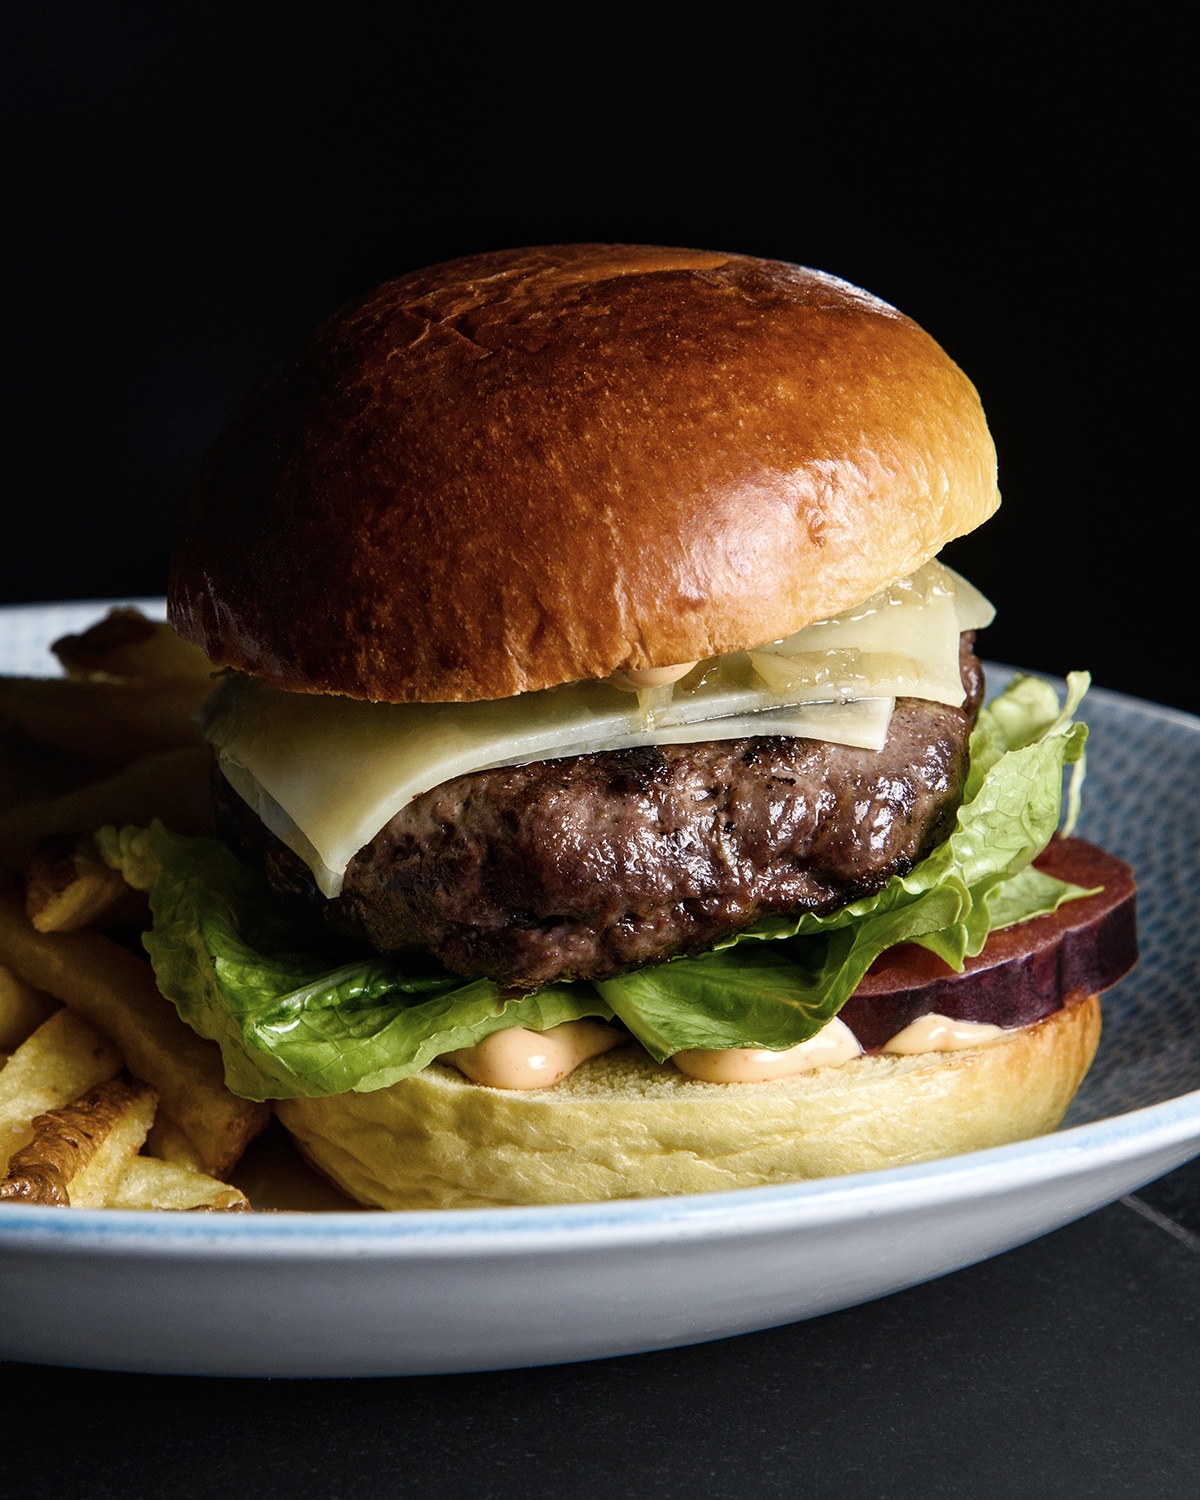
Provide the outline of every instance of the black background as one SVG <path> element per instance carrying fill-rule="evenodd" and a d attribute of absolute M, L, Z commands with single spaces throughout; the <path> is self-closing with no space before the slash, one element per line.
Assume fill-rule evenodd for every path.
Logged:
<path fill-rule="evenodd" d="M 938 6 L 817 20 L 805 8 L 395 14 L 385 25 L 348 6 L 310 11 L 264 5 L 57 5 L 10 20 L 4 125 L 13 257 L 7 274 L 0 603 L 159 593 L 182 491 L 231 405 L 258 373 L 340 302 L 403 270 L 472 250 L 559 240 L 621 240 L 712 247 L 790 259 L 834 272 L 881 295 L 928 327 L 979 386 L 1000 454 L 1002 512 L 951 555 L 1000 608 L 983 653 L 1053 673 L 1089 666 L 1098 684 L 1200 711 L 1195 658 L 1190 299 L 1176 146 L 1179 42 L 1130 15 L 1056 37 L 1039 25 Z M 1199 1189 L 1194 1167 L 1148 1193 L 1182 1236 L 1121 1205 L 983 1267 L 860 1310 L 707 1348 L 552 1371 L 339 1385 L 175 1381 L 8 1368 L 8 1426 L 24 1435 L 9 1468 L 15 1494 L 561 1494 L 1096 1495 L 1195 1494 Z"/>
<path fill-rule="evenodd" d="M 0 575 L 2 601 L 160 593 L 176 514 L 189 479 L 231 405 L 260 372 L 338 304 L 397 272 L 470 250 L 577 238 L 709 246 L 789 259 L 834 272 L 884 297 L 928 327 L 978 385 L 996 437 L 1005 506 L 953 555 L 1000 607 L 983 649 L 995 659 L 1055 672 L 1089 666 L 1098 683 L 1182 707 L 1200 707 L 1187 643 L 1195 575 L 1187 386 L 1188 304 L 1169 39 L 1129 27 L 1057 40 L 1025 28 L 978 23 L 970 36 L 939 6 L 889 22 L 766 26 L 763 15 L 661 37 L 630 12 L 608 11 L 526 37 L 513 18 L 377 25 L 344 8 L 319 14 L 261 5 L 60 6 L 17 25 L 4 104 L 15 256 L 4 299 L 9 318 L 3 500 L 9 522 Z"/>

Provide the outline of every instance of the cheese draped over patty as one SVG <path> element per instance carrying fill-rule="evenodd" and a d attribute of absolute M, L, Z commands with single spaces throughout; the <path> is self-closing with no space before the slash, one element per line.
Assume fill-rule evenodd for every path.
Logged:
<path fill-rule="evenodd" d="M 779 641 L 699 663 L 677 683 L 634 695 L 610 681 L 577 682 L 495 701 L 399 704 L 283 692 L 236 673 L 226 678 L 208 707 L 205 728 L 226 779 L 272 831 L 308 864 L 320 889 L 330 899 L 339 895 L 348 863 L 408 802 L 448 780 L 487 769 L 625 748 L 777 735 L 817 739 L 869 750 L 883 748 L 895 697 L 916 697 L 959 707 L 964 698 L 959 668 L 959 634 L 988 625 L 995 611 L 974 587 L 935 559 L 852 610 Z"/>

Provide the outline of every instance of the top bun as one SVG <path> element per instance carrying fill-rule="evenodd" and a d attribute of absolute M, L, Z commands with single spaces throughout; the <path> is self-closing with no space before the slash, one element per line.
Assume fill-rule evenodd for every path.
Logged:
<path fill-rule="evenodd" d="M 219 664 L 251 672 L 280 688 L 397 702 L 490 699 L 629 669 L 682 663 L 775 640 L 866 599 L 981 523 L 998 505 L 994 450 L 975 388 L 928 334 L 888 305 L 836 278 L 786 263 L 715 252 L 586 243 L 468 256 L 391 281 L 333 315 L 241 405 L 205 460 L 181 525 L 169 586 L 171 623 Z"/>

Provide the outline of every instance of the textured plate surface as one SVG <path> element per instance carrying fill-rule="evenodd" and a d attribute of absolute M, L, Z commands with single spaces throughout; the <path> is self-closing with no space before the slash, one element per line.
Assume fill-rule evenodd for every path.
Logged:
<path fill-rule="evenodd" d="M 419 1373 L 565 1361 L 667 1347 L 762 1328 L 869 1300 L 1000 1252 L 1110 1202 L 1200 1151 L 1200 853 L 1193 832 L 1200 787 L 1200 719 L 1094 689 L 1083 709 L 1091 728 L 1081 833 L 1132 863 L 1139 879 L 1140 965 L 1105 997 L 1105 1029 L 1099 1056 L 1062 1129 L 1051 1137 L 926 1165 L 764 1190 L 564 1208 L 405 1214 L 160 1215 L 6 1207 L 0 1217 L 0 1355 L 18 1359 L 183 1373 L 286 1375 Z M 85 627 L 104 606 L 91 603 L 0 610 L 0 671 L 45 675 L 54 669 L 45 647 L 57 635 Z M 988 683 L 998 687 L 1008 671 L 992 666 Z"/>

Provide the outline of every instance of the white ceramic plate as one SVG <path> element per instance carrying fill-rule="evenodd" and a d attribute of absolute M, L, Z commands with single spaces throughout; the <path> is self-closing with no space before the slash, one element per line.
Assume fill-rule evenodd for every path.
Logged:
<path fill-rule="evenodd" d="M 860 1303 L 968 1265 L 1059 1227 L 1176 1166 L 1200 1150 L 1200 851 L 1193 833 L 1200 782 L 1200 719 L 1096 690 L 1084 709 L 1092 730 L 1082 833 L 1133 863 L 1138 874 L 1142 961 L 1107 997 L 1101 1053 L 1062 1130 L 1049 1137 L 930 1164 L 769 1189 L 587 1206 L 401 1214 L 350 1212 L 177 1215 L 6 1207 L 0 1215 L 0 1354 L 7 1358 L 140 1371 L 242 1375 L 375 1375 L 473 1370 L 587 1359 L 681 1345 L 768 1327 Z M 46 642 L 88 623 L 101 607 L 89 604 L 0 610 L 0 672 L 47 672 Z"/>

